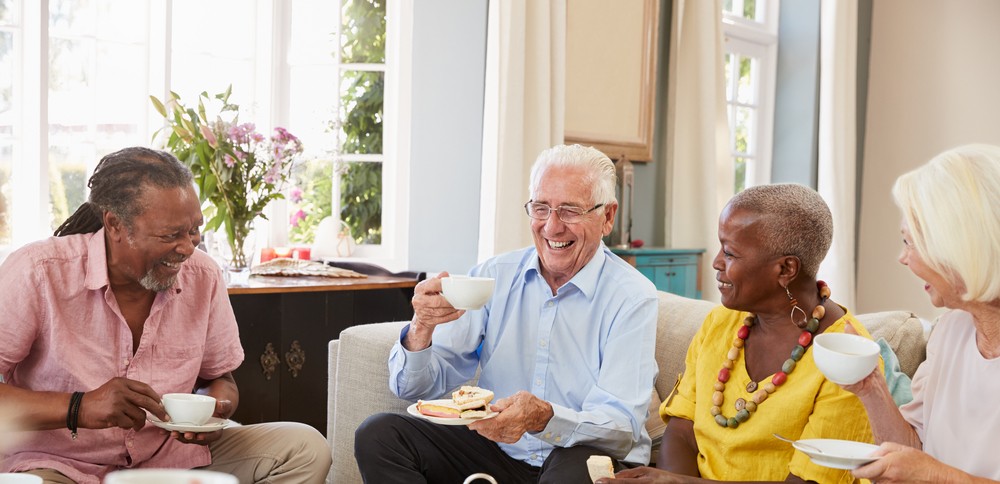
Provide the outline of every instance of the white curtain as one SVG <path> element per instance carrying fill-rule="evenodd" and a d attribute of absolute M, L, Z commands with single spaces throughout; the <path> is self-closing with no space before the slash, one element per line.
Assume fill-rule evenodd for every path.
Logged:
<path fill-rule="evenodd" d="M 531 164 L 542 150 L 563 142 L 566 0 L 504 0 L 489 2 L 489 9 L 482 170 L 480 232 L 478 257 L 480 261 L 500 253 L 530 245 L 532 241 L 527 219 L 521 207 L 528 199 L 528 184 Z"/>
<path fill-rule="evenodd" d="M 818 190 L 830 206 L 834 224 L 834 238 L 832 247 L 820 270 L 819 277 L 828 282 L 833 292 L 833 299 L 854 311 L 856 298 L 856 270 L 855 231 L 856 185 L 856 85 L 858 0 L 821 0 L 820 66 L 820 93 L 818 151 Z"/>
<path fill-rule="evenodd" d="M 715 271 L 710 265 L 719 248 L 717 233 L 719 215 L 734 187 L 734 175 L 728 148 L 728 128 L 725 99 L 721 2 L 697 0 L 674 0 L 673 5 L 669 60 L 668 93 L 668 109 L 665 129 L 667 173 L 667 202 L 666 239 L 670 248 L 705 248 L 700 275 L 703 298 L 717 301 L 719 297 L 715 287 Z"/>

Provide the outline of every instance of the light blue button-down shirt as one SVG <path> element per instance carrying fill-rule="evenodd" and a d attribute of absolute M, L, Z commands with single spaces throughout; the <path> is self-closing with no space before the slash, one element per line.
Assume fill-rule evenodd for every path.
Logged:
<path fill-rule="evenodd" d="M 440 398 L 475 376 L 478 365 L 483 368 L 477 385 L 493 390 L 499 399 L 525 389 L 551 404 L 555 414 L 543 431 L 526 434 L 515 444 L 499 444 L 512 457 L 540 467 L 553 448 L 588 445 L 605 450 L 618 459 L 633 463 L 647 464 L 650 454 L 650 440 L 644 425 L 657 368 L 654 357 L 657 314 L 657 293 L 652 283 L 602 245 L 590 262 L 554 295 L 540 273 L 538 256 L 534 247 L 498 256 L 471 270 L 470 275 L 496 277 L 495 293 L 483 309 L 468 311 L 460 319 L 435 328 L 431 347 L 417 352 L 406 351 L 398 341 L 389 356 L 390 390 L 407 400 Z"/>

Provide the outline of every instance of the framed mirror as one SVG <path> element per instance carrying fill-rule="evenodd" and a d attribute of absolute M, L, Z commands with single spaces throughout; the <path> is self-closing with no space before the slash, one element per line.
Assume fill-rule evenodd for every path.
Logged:
<path fill-rule="evenodd" d="M 659 0 L 567 0 L 566 55 L 565 142 L 595 146 L 615 161 L 624 157 L 634 162 L 652 161 L 654 118 Z"/>

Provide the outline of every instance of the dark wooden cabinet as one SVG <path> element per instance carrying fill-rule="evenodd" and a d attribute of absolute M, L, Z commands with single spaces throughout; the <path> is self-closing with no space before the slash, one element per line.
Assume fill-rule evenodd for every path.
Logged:
<path fill-rule="evenodd" d="M 325 433 L 328 380 L 328 342 L 338 338 L 341 331 L 353 325 L 411 319 L 413 314 L 410 303 L 417 280 L 404 278 L 371 276 L 363 279 L 333 281 L 321 278 L 253 278 L 250 287 L 230 287 L 229 294 L 238 324 L 245 357 L 243 364 L 233 373 L 240 391 L 240 404 L 232 419 L 245 424 L 274 421 L 293 421 L 306 423 Z"/>

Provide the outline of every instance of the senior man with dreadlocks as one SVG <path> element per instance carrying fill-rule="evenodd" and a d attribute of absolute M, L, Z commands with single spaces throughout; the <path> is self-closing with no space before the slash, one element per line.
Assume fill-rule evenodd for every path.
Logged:
<path fill-rule="evenodd" d="M 99 483 L 108 472 L 124 468 L 203 468 L 234 474 L 243 482 L 322 482 L 329 470 L 332 456 L 321 433 L 303 424 L 277 423 L 233 427 L 206 433 L 169 432 L 146 424 L 147 412 L 162 420 L 168 419 L 159 396 L 168 393 L 202 393 L 216 397 L 215 417 L 229 418 L 238 404 L 239 394 L 231 373 L 244 359 L 236 323 L 219 267 L 204 253 L 197 250 L 203 218 L 190 171 L 169 153 L 142 148 L 128 148 L 103 157 L 89 182 L 90 198 L 49 239 L 33 243 L 11 254 L 0 268 L 0 308 L 0 332 L 0 401 L 16 409 L 24 436 L 0 458 L 0 472 L 25 472 L 42 476 L 47 483 Z"/>

